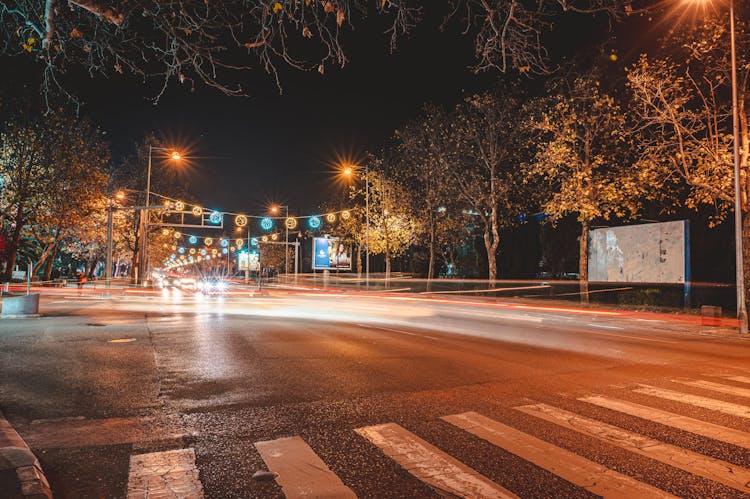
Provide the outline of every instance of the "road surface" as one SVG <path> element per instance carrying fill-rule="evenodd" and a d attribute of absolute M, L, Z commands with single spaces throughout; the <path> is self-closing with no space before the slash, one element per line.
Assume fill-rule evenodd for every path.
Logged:
<path fill-rule="evenodd" d="M 273 497 L 617 497 L 748 497 L 750 489 L 750 342 L 724 328 L 702 327 L 696 318 L 449 296 L 271 291 L 266 295 L 207 297 L 171 292 L 147 294 L 119 292 L 112 296 L 63 290 L 42 298 L 43 319 L 0 321 L 0 408 L 39 458 L 57 498 L 142 497 L 164 493 L 164 497 L 264 498 Z"/>

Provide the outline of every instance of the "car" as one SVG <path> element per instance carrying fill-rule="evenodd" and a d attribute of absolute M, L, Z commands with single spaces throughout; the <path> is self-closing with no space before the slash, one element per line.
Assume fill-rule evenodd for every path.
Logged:
<path fill-rule="evenodd" d="M 180 288 L 180 278 L 175 276 L 163 276 L 162 278 L 156 281 L 156 286 L 161 289 L 167 289 Z"/>
<path fill-rule="evenodd" d="M 221 279 L 210 278 L 208 279 L 204 279 L 197 282 L 197 288 L 202 294 L 209 295 L 223 294 L 227 289 L 227 282 Z"/>
<path fill-rule="evenodd" d="M 197 288 L 197 284 L 195 278 L 184 277 L 180 279 L 179 287 L 183 290 L 188 291 L 195 291 Z"/>

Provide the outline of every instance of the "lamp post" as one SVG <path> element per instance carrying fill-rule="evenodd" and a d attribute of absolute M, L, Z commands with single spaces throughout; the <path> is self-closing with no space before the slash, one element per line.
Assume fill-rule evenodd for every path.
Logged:
<path fill-rule="evenodd" d="M 285 217 L 284 221 L 285 233 L 285 244 L 284 248 L 285 256 L 285 277 L 288 272 L 288 264 L 289 256 L 288 251 L 289 239 L 289 228 L 288 224 L 289 212 L 289 205 L 283 205 L 281 206 L 273 206 L 271 209 L 272 213 L 277 214 L 280 207 L 281 208 L 285 208 Z"/>
<path fill-rule="evenodd" d="M 740 178 L 739 135 L 739 121 L 737 87 L 737 78 L 735 36 L 734 1 L 730 0 L 729 5 L 730 21 L 732 101 L 733 127 L 733 149 L 735 192 L 735 233 L 736 245 L 735 249 L 736 269 L 737 313 L 739 324 L 740 334 L 748 334 L 748 320 L 745 299 L 744 266 L 742 232 L 742 207 Z"/>
<path fill-rule="evenodd" d="M 369 253 L 369 177 L 368 164 L 365 162 L 365 172 L 364 176 L 365 184 L 366 212 L 365 243 L 366 260 L 365 261 L 366 287 L 369 287 L 369 266 L 370 262 Z M 341 172 L 344 176 L 351 177 L 353 174 L 353 170 L 351 166 L 345 166 Z"/>
<path fill-rule="evenodd" d="M 141 216 L 141 248 L 138 267 L 137 284 L 144 284 L 146 275 L 146 266 L 148 265 L 147 252 L 147 239 L 149 220 L 148 222 L 150 202 L 150 190 L 152 163 L 152 154 L 153 150 L 170 151 L 170 159 L 178 161 L 182 158 L 181 154 L 171 149 L 149 145 L 148 164 L 147 174 L 146 197 L 145 207 L 142 211 Z"/>

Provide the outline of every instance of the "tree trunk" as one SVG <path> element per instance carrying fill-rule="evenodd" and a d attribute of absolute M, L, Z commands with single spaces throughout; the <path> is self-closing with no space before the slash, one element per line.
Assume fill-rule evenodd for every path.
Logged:
<path fill-rule="evenodd" d="M 588 279 L 588 250 L 589 228 L 589 222 L 583 222 L 579 244 L 579 285 L 581 301 L 582 304 L 589 304 Z"/>
<path fill-rule="evenodd" d="M 58 247 L 56 243 L 49 255 L 43 278 L 44 281 L 48 281 L 51 280 L 52 273 L 56 256 L 58 251 Z"/>
<path fill-rule="evenodd" d="M 12 231 L 9 243 L 7 262 L 7 266 L 3 280 L 9 282 L 11 281 L 13 272 L 17 259 L 20 241 L 21 231 L 24 224 L 23 220 L 17 220 L 15 229 Z"/>
<path fill-rule="evenodd" d="M 485 248 L 487 253 L 488 265 L 488 279 L 493 282 L 497 277 L 497 269 L 496 256 L 495 251 L 496 247 L 493 243 L 490 236 L 489 230 L 487 227 L 484 232 L 484 240 Z"/>
<path fill-rule="evenodd" d="M 427 277 L 428 281 L 434 278 L 434 274 L 435 258 L 436 258 L 435 251 L 435 229 L 433 224 L 430 229 L 429 254 L 429 264 Z"/>
<path fill-rule="evenodd" d="M 385 269 L 386 287 L 388 284 L 388 282 L 390 278 L 391 268 L 391 261 L 389 252 L 386 252 L 385 259 Z"/>
<path fill-rule="evenodd" d="M 357 277 L 361 279 L 362 273 L 362 246 L 361 244 L 357 244 L 357 255 L 356 259 L 357 265 Z"/>

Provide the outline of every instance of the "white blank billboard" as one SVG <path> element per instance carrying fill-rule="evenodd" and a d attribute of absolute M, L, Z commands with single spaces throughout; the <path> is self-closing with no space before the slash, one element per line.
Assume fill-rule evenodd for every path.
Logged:
<path fill-rule="evenodd" d="M 687 220 L 595 229 L 590 232 L 588 272 L 590 281 L 662 283 L 684 283 L 689 280 L 689 233 Z"/>

